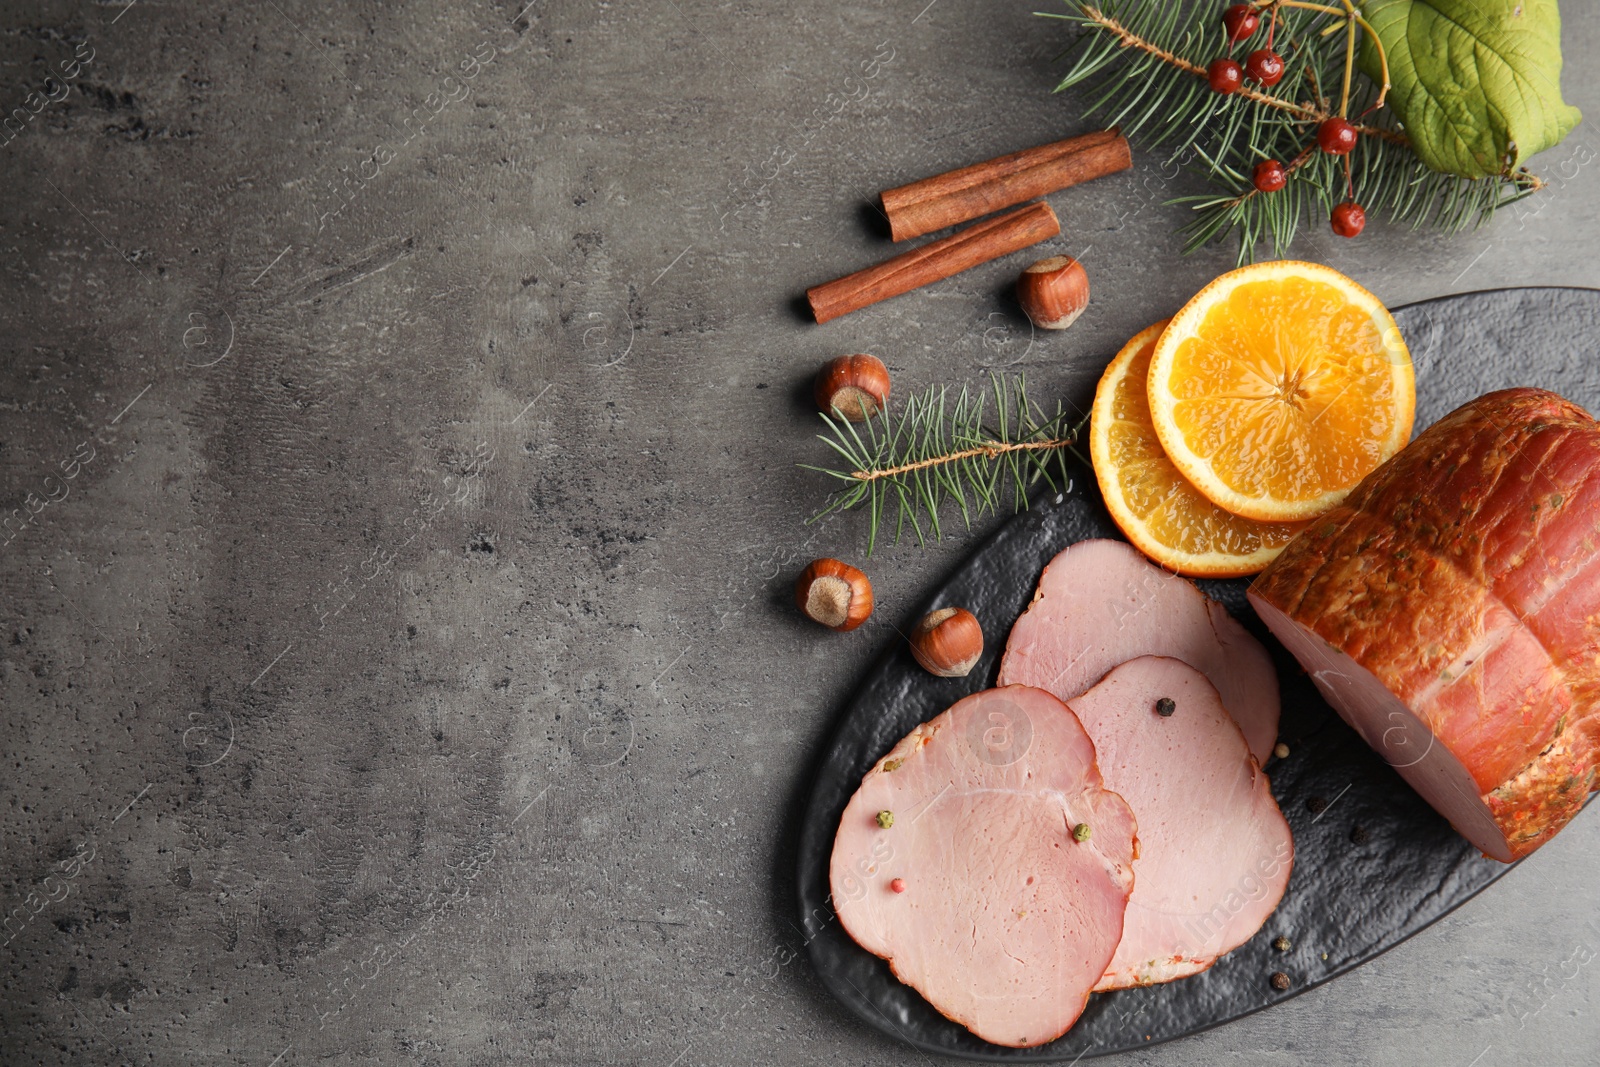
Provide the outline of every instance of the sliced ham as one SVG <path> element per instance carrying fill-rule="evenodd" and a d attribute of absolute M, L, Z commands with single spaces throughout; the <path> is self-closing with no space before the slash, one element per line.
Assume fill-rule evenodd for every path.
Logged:
<path fill-rule="evenodd" d="M 910 733 L 870 770 L 843 813 L 830 863 L 831 898 L 844 929 L 863 947 L 888 961 L 894 973 L 945 1015 L 989 1042 L 1010 1047 L 1036 1046 L 1061 1036 L 1078 1017 L 1122 938 L 1124 914 L 1133 881 L 1135 817 L 1123 799 L 1103 787 L 1093 745 L 1074 714 L 1055 698 L 1038 689 L 1014 686 L 973 694 Z M 1087 840 L 1074 840 L 1077 826 L 1087 826 Z"/>
<path fill-rule="evenodd" d="M 1266 650 L 1216 602 L 1209 599 L 1190 581 L 1160 569 L 1124 541 L 1085 540 L 1062 551 L 1044 569 L 1033 602 L 1012 628 L 1000 669 L 999 683 L 1038 686 L 1067 701 L 1085 692 L 1118 664 L 1142 655 L 1172 656 L 1207 675 L 1244 734 L 1252 754 L 1263 765 L 1276 740 L 1280 705 L 1276 674 Z"/>
<path fill-rule="evenodd" d="M 1249 597 L 1264 621 L 1305 667 L 1330 703 L 1419 793 L 1485 854 L 1506 862 L 1532 852 L 1570 820 L 1595 784 L 1600 697 L 1600 425 L 1579 407 L 1546 390 L 1512 389 L 1481 396 L 1441 420 L 1363 481 L 1343 503 L 1298 536 L 1252 586 Z"/>
<path fill-rule="evenodd" d="M 1093 741 L 1104 784 L 1128 802 L 1138 821 L 1139 848 L 1121 942 L 1096 990 L 1107 990 L 1163 982 L 1200 972 L 1255 934 L 1278 905 L 1287 885 L 1293 858 L 1292 835 L 1241 732 L 1206 676 L 1176 659 L 1142 656 L 1118 667 L 1087 692 L 1068 703 Z"/>

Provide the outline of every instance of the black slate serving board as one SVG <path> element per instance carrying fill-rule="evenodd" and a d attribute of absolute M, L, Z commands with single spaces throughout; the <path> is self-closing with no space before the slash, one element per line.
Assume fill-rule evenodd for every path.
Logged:
<path fill-rule="evenodd" d="M 1281 905 L 1258 935 L 1200 975 L 1165 985 L 1095 995 L 1074 1028 L 1054 1043 L 1031 1049 L 1009 1049 L 983 1041 L 941 1015 L 843 932 L 828 903 L 828 861 L 841 812 L 867 769 L 903 735 L 969 693 L 991 686 L 1010 626 L 1030 599 L 1043 565 L 1061 549 L 1083 538 L 1120 536 L 1099 499 L 1092 474 L 1081 470 L 1068 492 L 1043 500 L 1005 525 L 939 586 L 917 613 L 946 605 L 967 605 L 985 625 L 986 656 L 966 679 L 938 679 L 919 669 L 901 644 L 864 677 L 816 771 L 799 847 L 799 900 L 809 955 L 830 991 L 871 1026 L 924 1050 L 984 1061 L 1060 1062 L 1140 1048 L 1207 1029 L 1287 999 L 1364 963 L 1449 913 L 1511 869 L 1478 854 L 1333 712 L 1289 654 L 1273 641 L 1245 602 L 1246 580 L 1203 582 L 1275 655 L 1283 699 L 1280 735 L 1291 755 L 1267 764 L 1275 795 L 1292 827 L 1296 849 L 1294 872 Z M 1456 295 L 1409 305 L 1393 312 L 1416 364 L 1418 429 L 1484 392 L 1515 385 L 1548 387 L 1595 411 L 1600 400 L 1600 289 L 1525 288 Z M 1291 976 L 1291 988 L 1276 991 L 1269 978 L 1278 970 Z M 1287 953 L 1271 948 L 1279 934 L 1293 942 Z M 1087 409 L 1089 396 L 1071 398 Z"/>

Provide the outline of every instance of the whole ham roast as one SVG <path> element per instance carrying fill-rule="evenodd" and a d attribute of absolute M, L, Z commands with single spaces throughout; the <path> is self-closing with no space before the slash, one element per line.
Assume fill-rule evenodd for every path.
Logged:
<path fill-rule="evenodd" d="M 1425 799 L 1486 855 L 1509 862 L 1537 849 L 1574 816 L 1595 784 L 1597 703 L 1600 693 L 1600 425 L 1578 406 L 1550 392 L 1521 387 L 1484 395 L 1446 416 L 1358 485 L 1345 501 L 1299 535 L 1252 585 L 1249 597 L 1262 619 L 1305 667 L 1329 702 Z"/>

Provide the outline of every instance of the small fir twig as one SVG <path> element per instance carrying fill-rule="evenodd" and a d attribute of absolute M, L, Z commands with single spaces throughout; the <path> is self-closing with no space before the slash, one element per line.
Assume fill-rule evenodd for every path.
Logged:
<path fill-rule="evenodd" d="M 825 414 L 821 416 L 829 432 L 818 436 L 844 461 L 841 468 L 800 465 L 846 483 L 811 521 L 833 512 L 864 506 L 869 510 L 868 556 L 872 554 L 883 522 L 892 510 L 897 544 L 909 524 L 919 544 L 942 537 L 941 512 L 953 500 L 966 526 L 985 514 L 997 512 L 1008 495 L 1014 511 L 1027 507 L 1029 489 L 1040 481 L 1054 489 L 1069 483 L 1065 454 L 1074 449 L 1085 420 L 1072 421 L 1059 403 L 1049 416 L 1028 397 L 1025 379 L 1021 377 L 992 377 L 992 387 L 974 393 L 965 386 L 952 395 L 948 387 L 934 386 L 906 401 L 894 417 L 886 409 L 860 426 Z"/>

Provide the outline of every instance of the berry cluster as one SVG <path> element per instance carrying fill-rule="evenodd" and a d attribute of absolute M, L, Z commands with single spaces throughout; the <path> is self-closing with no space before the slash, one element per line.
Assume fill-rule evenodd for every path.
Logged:
<path fill-rule="evenodd" d="M 1238 91 L 1245 78 L 1266 87 L 1273 87 L 1283 78 L 1285 63 L 1281 56 L 1272 49 L 1269 30 L 1268 46 L 1251 52 L 1242 66 L 1233 59 L 1223 57 L 1213 61 L 1208 68 L 1208 79 L 1213 90 L 1224 94 Z M 1252 4 L 1242 3 L 1229 7 L 1224 13 L 1223 20 L 1230 41 L 1236 45 L 1252 37 L 1259 26 L 1259 16 Z"/>
<path fill-rule="evenodd" d="M 1239 92 L 1246 79 L 1264 87 L 1274 87 L 1285 75 L 1285 61 L 1271 46 L 1277 11 L 1274 4 L 1273 26 L 1269 26 L 1267 46 L 1250 53 L 1243 65 L 1227 56 L 1214 59 L 1207 68 L 1207 80 L 1212 91 L 1224 95 Z M 1333 116 L 1320 123 L 1316 135 L 1317 148 L 1330 155 L 1347 157 L 1358 141 L 1357 129 L 1345 117 Z M 1259 28 L 1260 16 L 1254 4 L 1237 2 L 1223 12 L 1223 23 L 1230 43 L 1236 46 L 1252 37 Z M 1284 189 L 1290 171 L 1280 161 L 1269 159 L 1261 162 L 1254 169 L 1252 181 L 1256 191 L 1269 194 Z M 1356 237 L 1365 225 L 1364 209 L 1352 200 L 1334 207 L 1330 220 L 1333 231 L 1340 236 Z"/>

